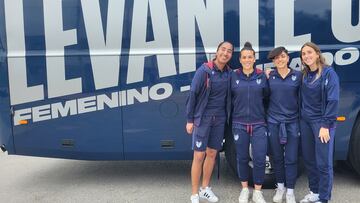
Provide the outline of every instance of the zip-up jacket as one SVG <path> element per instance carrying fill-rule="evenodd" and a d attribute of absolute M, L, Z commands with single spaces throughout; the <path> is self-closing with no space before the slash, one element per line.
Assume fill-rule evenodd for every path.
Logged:
<path fill-rule="evenodd" d="M 302 72 L 290 69 L 290 72 L 283 79 L 276 69 L 270 73 L 268 81 L 270 90 L 269 105 L 267 117 L 268 123 L 279 124 L 279 139 L 281 144 L 287 144 L 287 133 L 286 124 L 289 123 L 298 122 L 299 117 L 300 101 L 300 89 L 302 81 Z"/>
<path fill-rule="evenodd" d="M 212 74 L 215 64 L 211 61 L 204 64 L 197 69 L 192 81 L 190 89 L 189 95 L 186 102 L 186 108 L 187 122 L 193 123 L 197 126 L 199 126 L 201 122 L 201 119 L 203 115 L 208 102 L 210 94 L 212 87 Z M 231 103 L 230 99 L 230 75 L 229 77 L 226 89 L 223 90 L 227 92 L 225 102 L 226 100 L 225 109 L 225 116 L 227 117 L 229 116 L 228 111 L 229 113 Z M 225 70 L 229 75 L 232 70 L 227 66 L 225 66 L 224 72 Z"/>
<path fill-rule="evenodd" d="M 320 77 L 314 81 L 315 75 L 310 73 L 305 76 L 303 80 L 303 84 L 301 90 L 302 101 L 301 110 L 301 114 L 302 118 L 310 121 L 319 120 L 322 127 L 327 128 L 335 127 L 338 109 L 339 97 L 339 81 L 338 77 L 336 73 L 332 67 L 324 67 Z"/>
<path fill-rule="evenodd" d="M 282 78 L 276 69 L 271 72 L 268 79 L 270 92 L 268 114 L 268 121 L 275 124 L 282 123 L 288 123 L 293 122 L 298 120 L 299 116 L 299 111 L 300 89 L 302 81 L 302 72 L 290 69 L 290 71 L 286 77 Z"/>
<path fill-rule="evenodd" d="M 265 75 L 260 69 L 255 69 L 248 77 L 243 73 L 242 68 L 233 71 L 231 75 L 231 84 L 232 106 L 232 122 L 237 123 L 249 125 L 260 124 L 265 124 L 265 116 L 264 101 L 268 95 L 268 83 Z"/>

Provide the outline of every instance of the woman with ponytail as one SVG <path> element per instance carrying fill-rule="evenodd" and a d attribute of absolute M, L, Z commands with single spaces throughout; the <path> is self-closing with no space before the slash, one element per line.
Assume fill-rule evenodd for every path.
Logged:
<path fill-rule="evenodd" d="M 268 84 L 265 74 L 260 70 L 254 68 L 255 60 L 255 52 L 250 43 L 246 42 L 240 53 L 240 62 L 242 67 L 232 72 L 231 77 L 232 111 L 232 124 L 233 136 L 236 148 L 238 173 L 241 183 L 242 190 L 241 190 L 239 198 L 239 203 L 248 203 L 250 192 L 248 187 L 249 175 L 249 162 L 250 158 L 249 153 L 249 148 L 251 143 L 251 149 L 253 165 L 253 182 L 255 188 L 252 197 L 252 201 L 256 203 L 265 203 L 265 201 L 261 190 L 265 174 L 265 167 L 267 148 L 267 131 L 265 119 L 264 100 L 267 96 L 268 92 Z"/>

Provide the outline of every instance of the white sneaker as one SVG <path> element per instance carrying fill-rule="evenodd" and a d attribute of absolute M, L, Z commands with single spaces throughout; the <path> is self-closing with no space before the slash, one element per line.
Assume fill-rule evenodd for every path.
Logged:
<path fill-rule="evenodd" d="M 248 203 L 249 197 L 249 189 L 247 188 L 242 188 L 242 189 L 239 196 L 238 201 L 239 199 L 239 203 Z"/>
<path fill-rule="evenodd" d="M 273 202 L 276 203 L 282 203 L 283 201 L 286 190 L 286 188 L 281 189 L 279 188 L 274 189 L 276 190 L 276 192 L 274 196 L 273 197 Z"/>
<path fill-rule="evenodd" d="M 200 188 L 200 190 L 199 194 L 200 198 L 208 200 L 210 202 L 218 202 L 218 200 L 219 200 L 217 196 L 212 192 L 211 187 L 207 187 L 205 188 Z"/>
<path fill-rule="evenodd" d="M 302 203 L 309 203 L 319 201 L 319 194 L 314 193 L 310 191 L 310 194 L 308 194 L 299 202 Z"/>
<path fill-rule="evenodd" d="M 199 195 L 197 194 L 193 195 L 192 194 L 190 198 L 191 202 L 192 203 L 199 203 Z"/>
<path fill-rule="evenodd" d="M 293 194 L 286 194 L 286 203 L 296 203 L 295 195 Z"/>
<path fill-rule="evenodd" d="M 257 190 L 254 190 L 253 193 L 252 197 L 252 201 L 255 203 L 266 203 L 266 201 L 265 201 L 261 191 Z"/>

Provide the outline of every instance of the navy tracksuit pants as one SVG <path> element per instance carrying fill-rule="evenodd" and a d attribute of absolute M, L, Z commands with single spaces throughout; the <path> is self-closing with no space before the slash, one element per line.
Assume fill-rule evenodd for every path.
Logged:
<path fill-rule="evenodd" d="M 315 193 L 319 193 L 319 198 L 322 200 L 330 200 L 333 181 L 333 154 L 334 144 L 335 128 L 330 128 L 329 131 L 330 135 L 330 139 L 328 143 L 322 143 L 319 137 L 319 131 L 321 127 L 320 121 L 313 121 L 309 122 L 301 119 L 300 126 L 301 132 L 301 136 L 302 152 L 305 165 L 308 172 L 309 187 L 311 191 Z"/>
<path fill-rule="evenodd" d="M 251 143 L 251 148 L 253 167 L 253 180 L 254 184 L 258 185 L 262 185 L 264 181 L 265 171 L 266 158 L 267 148 L 267 130 L 264 124 L 249 125 L 239 124 L 233 124 L 233 132 L 234 140 L 236 148 L 237 156 L 237 168 L 240 180 L 240 181 L 245 182 L 249 180 L 249 162 L 250 158 L 249 153 L 249 147 Z"/>
<path fill-rule="evenodd" d="M 271 154 L 273 157 L 275 174 L 277 183 L 285 183 L 287 188 L 294 189 L 297 177 L 298 148 L 300 139 L 299 126 L 298 122 L 288 123 L 285 124 L 286 127 L 287 141 L 285 144 L 281 144 L 279 134 L 280 124 L 268 123 L 269 135 L 269 141 L 271 150 Z"/>

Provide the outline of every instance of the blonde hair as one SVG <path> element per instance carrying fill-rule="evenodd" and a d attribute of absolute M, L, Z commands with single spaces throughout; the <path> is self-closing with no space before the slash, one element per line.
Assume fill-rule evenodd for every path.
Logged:
<path fill-rule="evenodd" d="M 304 63 L 302 56 L 302 52 L 303 48 L 307 46 L 311 48 L 316 52 L 319 57 L 316 61 L 316 64 L 318 68 L 318 73 L 317 73 L 315 78 L 313 81 L 317 80 L 320 77 L 323 70 L 323 68 L 327 67 L 328 65 L 325 60 L 324 56 L 323 56 L 319 47 L 319 46 L 312 42 L 306 42 L 301 48 L 300 53 L 300 57 L 302 65 L 303 75 L 305 78 L 306 76 L 310 70 L 310 67 Z"/>

